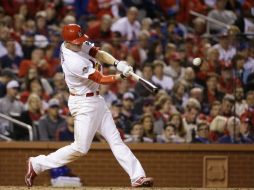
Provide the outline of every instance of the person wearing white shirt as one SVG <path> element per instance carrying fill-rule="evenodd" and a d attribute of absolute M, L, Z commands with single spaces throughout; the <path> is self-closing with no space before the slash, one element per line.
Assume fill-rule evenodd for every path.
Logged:
<path fill-rule="evenodd" d="M 219 37 L 219 43 L 214 45 L 213 48 L 217 49 L 219 53 L 219 60 L 229 62 L 233 58 L 236 53 L 236 48 L 230 44 L 230 42 L 228 34 L 224 33 Z"/>
<path fill-rule="evenodd" d="M 25 176 L 25 182 L 28 187 L 32 187 L 35 176 L 46 170 L 59 167 L 76 160 L 87 153 L 94 137 L 97 131 L 103 136 L 108 143 L 114 155 L 119 163 L 129 175 L 132 187 L 151 187 L 154 179 L 146 177 L 145 173 L 140 163 L 128 147 L 123 142 L 113 120 L 112 115 L 103 97 L 99 95 L 99 88 L 100 84 L 106 85 L 113 84 L 129 76 L 133 69 L 124 61 L 119 61 L 109 54 L 101 50 L 92 43 L 88 41 L 88 36 L 82 33 L 81 27 L 76 24 L 68 24 L 63 27 L 62 34 L 64 41 L 61 46 L 61 63 L 65 78 L 65 81 L 69 89 L 70 94 L 68 102 L 68 106 L 71 114 L 74 118 L 74 142 L 48 155 L 41 155 L 28 158 L 27 173 Z M 121 74 L 111 75 L 102 75 L 102 66 L 100 62 L 114 65 Z"/>
<path fill-rule="evenodd" d="M 121 33 L 121 35 L 125 37 L 125 40 L 127 40 L 126 45 L 133 46 L 135 43 L 140 32 L 141 25 L 137 19 L 138 13 L 138 9 L 135 7 L 130 7 L 127 12 L 127 16 L 119 19 L 112 25 L 111 30 L 112 32 L 116 32 L 117 31 Z"/>
<path fill-rule="evenodd" d="M 152 81 L 156 84 L 158 85 L 163 89 L 169 92 L 170 91 L 172 90 L 174 83 L 173 79 L 171 77 L 164 75 L 164 70 L 163 72 L 164 66 L 164 62 L 159 60 L 155 60 L 153 64 L 154 70 L 154 75 L 152 77 Z"/>

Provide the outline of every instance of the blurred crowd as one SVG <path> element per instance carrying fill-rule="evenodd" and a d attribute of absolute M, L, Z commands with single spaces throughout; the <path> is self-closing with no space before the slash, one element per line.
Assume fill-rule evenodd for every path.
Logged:
<path fill-rule="evenodd" d="M 73 141 L 74 120 L 70 114 L 67 105 L 69 94 L 59 60 L 59 48 L 62 42 L 61 31 L 63 25 L 73 23 L 81 25 L 84 31 L 89 37 L 89 41 L 112 55 L 119 60 L 126 60 L 134 69 L 136 73 L 160 88 L 158 94 L 152 94 L 139 83 L 130 78 L 110 86 L 105 85 L 100 87 L 100 95 L 104 97 L 111 111 L 117 127 L 125 142 L 166 143 L 254 143 L 254 0 L 248 0 L 89 0 L 0 0 L 0 113 L 7 115 L 32 126 L 34 140 L 45 141 Z M 15 140 L 29 140 L 28 130 L 0 118 L 0 134 Z M 194 11 L 226 24 L 227 28 L 200 17 L 194 17 L 189 11 Z M 104 64 L 103 73 L 108 74 L 113 74 L 117 72 L 115 68 Z M 192 60 L 196 57 L 201 57 L 201 65 L 193 65 Z M 105 142 L 104 138 L 100 134 L 96 134 L 94 141 Z"/>

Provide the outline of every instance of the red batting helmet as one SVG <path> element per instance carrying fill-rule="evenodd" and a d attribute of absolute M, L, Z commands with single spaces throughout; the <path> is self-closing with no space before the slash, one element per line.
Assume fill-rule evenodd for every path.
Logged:
<path fill-rule="evenodd" d="M 62 36 L 64 40 L 64 41 L 69 42 L 73 44 L 74 44 L 78 45 L 83 43 L 84 41 L 88 40 L 89 37 L 86 35 L 82 33 L 81 28 L 79 25 L 75 24 L 69 24 L 64 26 L 62 32 Z"/>

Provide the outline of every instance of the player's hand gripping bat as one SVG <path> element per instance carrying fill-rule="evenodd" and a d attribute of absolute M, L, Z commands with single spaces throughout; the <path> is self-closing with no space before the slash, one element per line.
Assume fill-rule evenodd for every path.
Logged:
<path fill-rule="evenodd" d="M 158 91 L 158 87 L 157 87 L 148 81 L 139 76 L 133 72 L 130 72 L 130 74 L 134 79 L 135 80 L 138 82 L 139 82 L 150 92 L 154 94 L 156 94 Z"/>

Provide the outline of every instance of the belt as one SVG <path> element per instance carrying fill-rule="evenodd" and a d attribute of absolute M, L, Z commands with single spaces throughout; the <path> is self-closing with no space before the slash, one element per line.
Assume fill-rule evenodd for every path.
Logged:
<path fill-rule="evenodd" d="M 70 93 L 70 95 L 75 96 L 82 96 L 91 97 L 97 95 L 99 95 L 99 91 L 94 92 L 96 93 L 92 92 L 91 92 L 84 94 L 78 94 Z"/>

